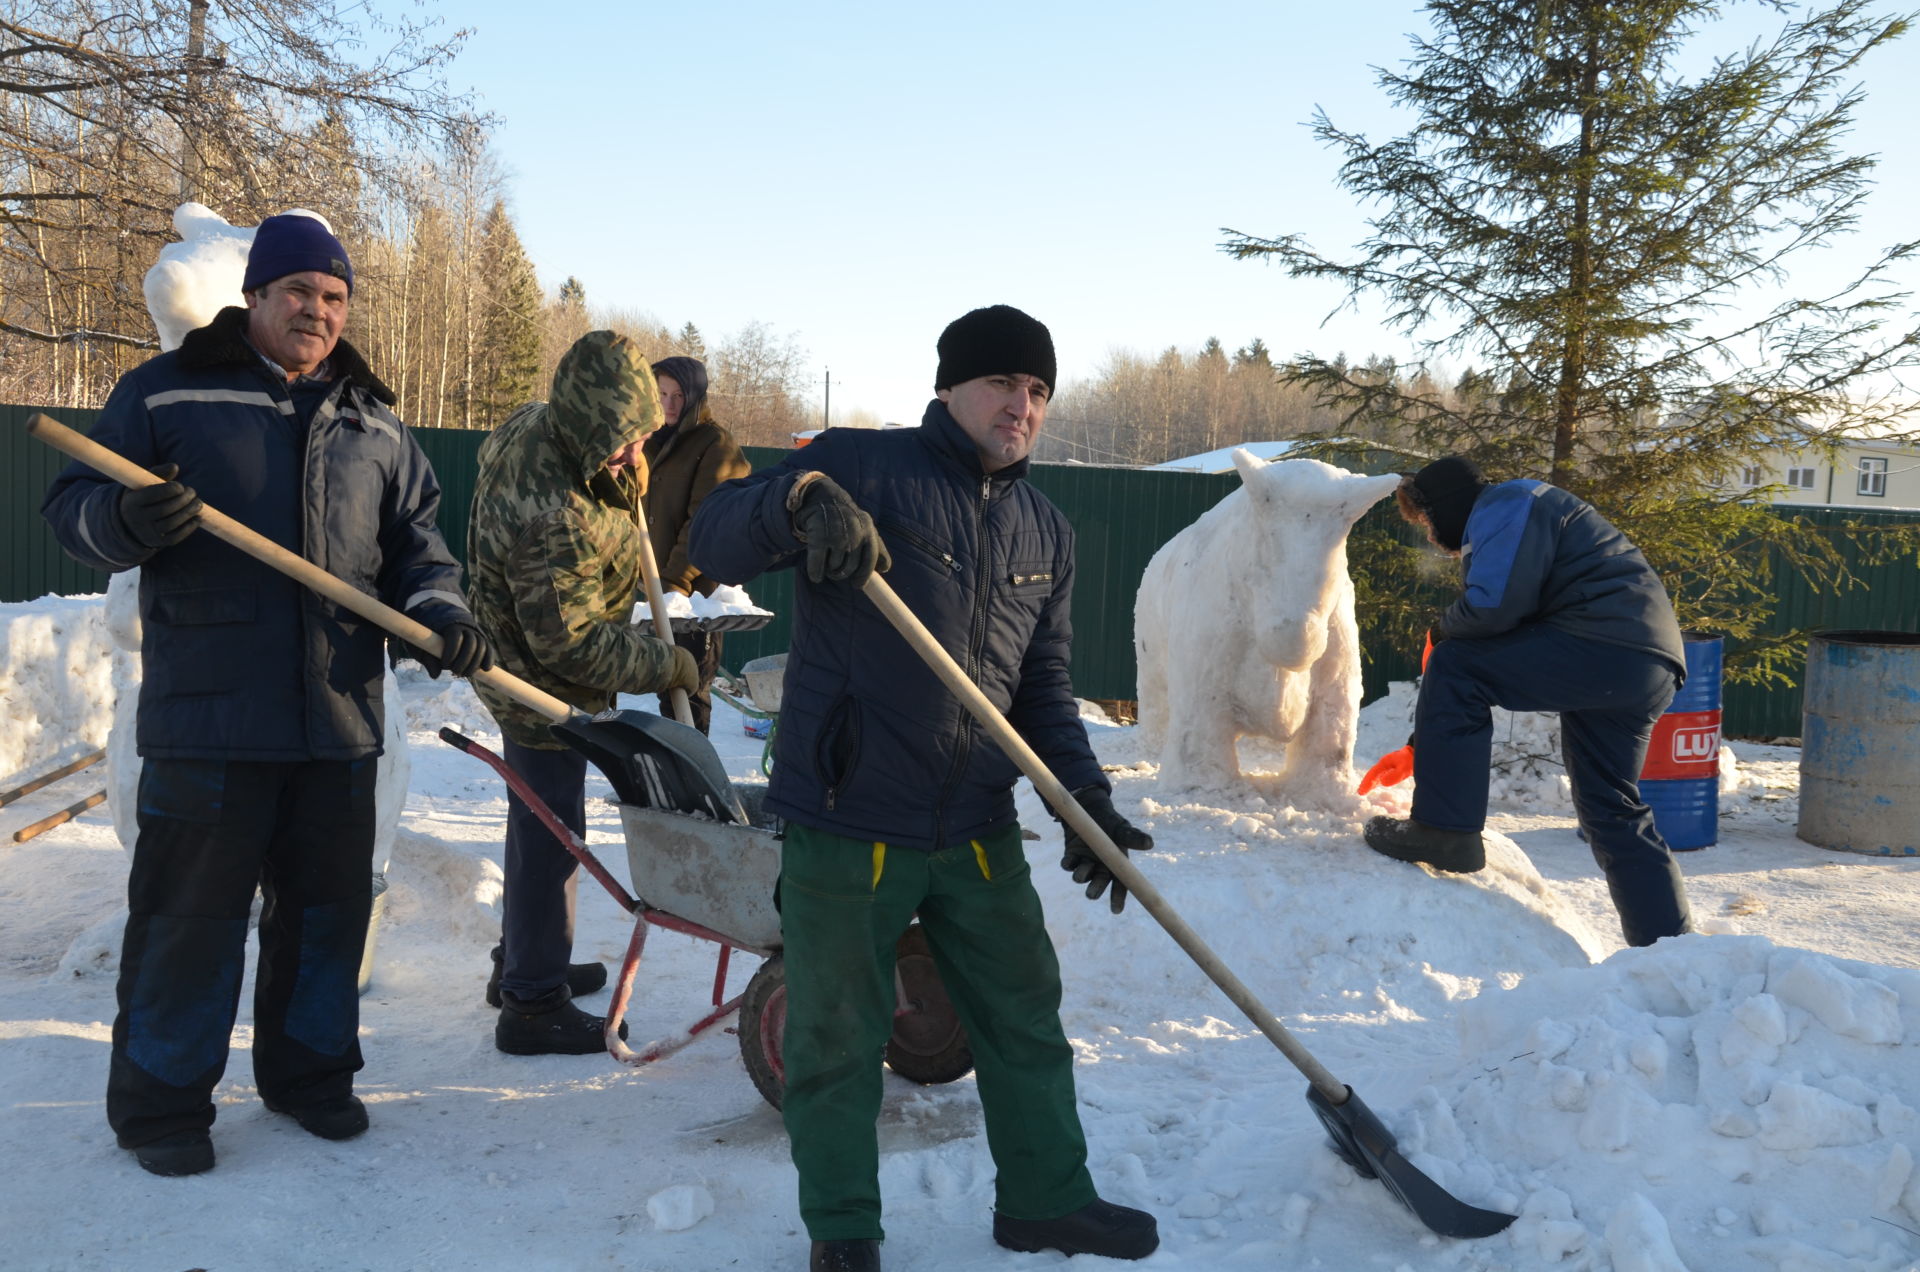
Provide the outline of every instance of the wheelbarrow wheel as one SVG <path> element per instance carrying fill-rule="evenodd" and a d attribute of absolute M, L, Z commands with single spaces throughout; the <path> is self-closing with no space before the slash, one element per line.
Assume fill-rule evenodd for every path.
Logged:
<path fill-rule="evenodd" d="M 970 1072 L 974 1063 L 969 1040 L 940 978 L 923 928 L 917 922 L 909 926 L 896 943 L 896 967 L 903 1011 L 895 1017 L 894 1028 L 885 1050 L 887 1064 L 899 1075 L 923 1086 L 952 1082 Z"/>
<path fill-rule="evenodd" d="M 739 1014 L 739 1042 L 744 1064 L 755 1087 L 775 1110 L 782 1108 L 785 1080 L 782 1044 L 786 1014 L 786 989 L 783 958 L 775 954 L 763 964 L 750 980 L 742 998 Z"/>

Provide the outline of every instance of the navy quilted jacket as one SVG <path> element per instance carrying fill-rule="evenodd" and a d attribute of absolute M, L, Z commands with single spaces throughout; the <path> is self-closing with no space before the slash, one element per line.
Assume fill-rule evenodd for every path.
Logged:
<path fill-rule="evenodd" d="M 917 430 L 829 430 L 773 468 L 718 486 L 703 502 L 690 529 L 690 558 L 705 575 L 740 584 L 770 569 L 795 567 L 796 606 L 767 807 L 794 821 L 836 834 L 929 850 L 964 842 L 1013 823 L 1016 767 L 871 603 L 843 583 L 810 584 L 785 504 L 788 492 L 803 471 L 824 471 L 874 518 L 893 561 L 887 581 L 1069 790 L 1106 784 L 1081 724 L 1068 675 L 1074 535 L 1060 510 L 1024 480 L 1025 462 L 988 476 L 973 444 L 937 400 Z"/>
<path fill-rule="evenodd" d="M 243 339 L 247 311 L 230 307 L 182 343 L 121 377 L 90 436 L 145 468 L 172 461 L 208 505 L 431 627 L 466 611 L 458 569 L 436 527 L 440 488 L 417 443 L 389 408 L 394 397 L 344 341 L 333 351 L 331 381 L 288 385 Z M 270 761 L 363 758 L 381 751 L 384 636 L 380 630 L 202 530 L 174 546 L 151 553 L 127 536 L 117 508 L 122 487 L 76 461 L 56 478 L 41 508 L 63 548 L 85 565 L 111 572 L 139 566 L 144 670 L 137 726 L 139 753 L 147 757 Z"/>

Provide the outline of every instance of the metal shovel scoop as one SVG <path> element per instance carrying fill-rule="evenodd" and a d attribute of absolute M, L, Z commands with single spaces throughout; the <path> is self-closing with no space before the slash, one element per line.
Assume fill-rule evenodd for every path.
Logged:
<path fill-rule="evenodd" d="M 746 824 L 749 820 L 709 740 L 695 729 L 638 711 L 607 711 L 592 716 L 497 667 L 476 672 L 472 677 L 548 718 L 555 736 L 586 755 L 605 774 L 622 802 L 698 814 Z M 198 519 L 201 528 L 404 641 L 438 655 L 442 639 L 419 622 L 364 593 L 213 508 L 203 505 Z M 26 432 L 131 489 L 162 484 L 151 472 L 45 415 L 36 413 L 27 420 Z"/>
<path fill-rule="evenodd" d="M 1080 834 L 1123 885 L 1215 983 L 1310 1081 L 1307 1100 L 1331 1137 L 1333 1149 L 1362 1175 L 1377 1178 L 1432 1231 L 1450 1237 L 1483 1237 L 1504 1230 L 1517 1216 L 1472 1206 L 1453 1197 L 1399 1153 L 1395 1138 L 1349 1087 L 1337 1081 L 1273 1016 L 1106 835 L 877 572 L 863 586 L 866 595 L 1032 782 L 1053 809 Z"/>

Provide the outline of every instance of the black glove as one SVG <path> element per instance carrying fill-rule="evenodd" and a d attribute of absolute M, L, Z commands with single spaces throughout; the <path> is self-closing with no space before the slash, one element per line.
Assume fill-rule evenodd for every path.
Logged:
<path fill-rule="evenodd" d="M 434 630 L 443 642 L 441 655 L 435 656 L 422 648 L 408 643 L 407 650 L 427 671 L 429 676 L 436 679 L 446 670 L 459 677 L 470 677 L 476 671 L 493 667 L 494 663 L 488 640 L 480 628 L 467 618 L 455 618 Z"/>
<path fill-rule="evenodd" d="M 830 477 L 820 476 L 809 481 L 800 491 L 799 502 L 792 514 L 792 530 L 807 546 L 807 577 L 816 584 L 825 581 L 848 582 L 858 590 L 876 570 L 884 573 L 891 568 L 891 559 L 870 516 Z"/>
<path fill-rule="evenodd" d="M 1061 867 L 1072 873 L 1075 882 L 1086 884 L 1086 897 L 1097 900 L 1112 885 L 1110 909 L 1116 915 L 1123 911 L 1127 894 L 1125 886 L 1114 881 L 1112 872 L 1069 822 L 1064 825 L 1064 851 Z M 1145 851 L 1153 848 L 1152 836 L 1129 823 L 1114 807 L 1109 792 L 1098 786 L 1088 786 L 1073 792 L 1074 798 L 1125 856 L 1136 850 Z"/>
<path fill-rule="evenodd" d="M 178 474 L 178 465 L 169 463 L 155 467 L 152 472 L 163 479 L 160 484 L 123 491 L 119 498 L 118 511 L 129 536 L 146 549 L 155 550 L 178 544 L 197 529 L 202 502 L 194 490 L 173 479 Z"/>

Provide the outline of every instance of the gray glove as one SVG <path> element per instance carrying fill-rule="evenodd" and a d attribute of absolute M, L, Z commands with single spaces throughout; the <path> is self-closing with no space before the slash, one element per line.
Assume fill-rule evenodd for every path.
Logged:
<path fill-rule="evenodd" d="M 1076 883 L 1086 884 L 1086 897 L 1097 900 L 1112 884 L 1110 910 L 1117 915 L 1123 911 L 1127 894 L 1125 886 L 1115 881 L 1111 870 L 1068 822 L 1064 828 L 1064 851 L 1061 867 L 1071 873 Z M 1078 803 L 1124 855 L 1154 848 L 1151 835 L 1128 822 L 1114 807 L 1109 793 L 1101 787 L 1089 785 L 1071 793 Z"/>

